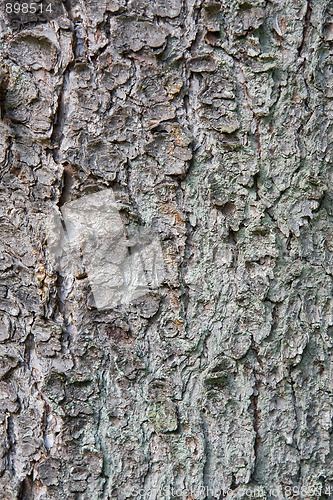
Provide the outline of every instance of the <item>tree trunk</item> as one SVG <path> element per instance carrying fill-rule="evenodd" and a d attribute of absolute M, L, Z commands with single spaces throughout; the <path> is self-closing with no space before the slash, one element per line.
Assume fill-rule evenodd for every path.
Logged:
<path fill-rule="evenodd" d="M 332 281 L 333 263 L 332 154 L 331 147 L 333 4 L 327 0 L 160 0 L 150 3 L 145 0 L 42 0 L 43 13 L 10 11 L 9 2 L 1 2 L 1 245 L 0 321 L 1 497 L 6 500 L 198 499 L 295 498 L 333 498 L 332 411 Z M 99 307 L 92 274 L 100 253 L 86 250 L 87 241 L 82 237 L 82 246 L 68 243 L 66 216 L 75 205 L 81 224 L 102 229 L 90 238 L 104 241 L 110 220 L 89 215 L 98 196 L 105 202 L 114 196 L 118 211 L 112 212 L 128 236 L 130 228 L 144 228 L 157 236 L 165 273 L 154 288 L 151 284 L 128 300 L 113 303 L 108 287 L 106 305 Z M 109 246 L 100 267 L 115 264 Z"/>

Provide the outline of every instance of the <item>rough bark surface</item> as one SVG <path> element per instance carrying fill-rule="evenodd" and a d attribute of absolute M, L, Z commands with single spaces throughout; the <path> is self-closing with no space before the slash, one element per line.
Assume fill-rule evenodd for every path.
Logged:
<path fill-rule="evenodd" d="M 326 0 L 155 0 L 67 0 L 54 18 L 19 23 L 8 17 L 1 2 L 0 136 L 1 198 L 0 322 L 1 498 L 6 500 L 193 499 L 249 498 L 244 488 L 261 486 L 267 499 L 287 499 L 291 486 L 304 489 L 296 498 L 333 498 L 332 430 L 333 265 L 332 184 L 332 76 L 333 4 Z M 58 271 L 50 259 L 45 222 L 50 214 L 71 200 L 111 187 L 115 193 L 124 224 L 149 225 L 159 234 L 168 267 L 163 286 L 129 305 L 98 312 L 84 271 L 71 274 Z M 323 490 L 314 496 L 309 488 L 319 482 Z"/>

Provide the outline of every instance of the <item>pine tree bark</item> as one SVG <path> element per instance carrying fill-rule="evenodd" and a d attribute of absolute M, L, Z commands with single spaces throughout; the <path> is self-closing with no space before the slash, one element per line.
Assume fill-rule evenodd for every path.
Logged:
<path fill-rule="evenodd" d="M 333 3 L 327 0 L 160 0 L 150 3 L 143 0 L 59 0 L 52 13 L 36 18 L 12 17 L 1 2 L 0 139 L 1 196 L 0 369 L 1 451 L 0 486 L 4 500 L 204 499 L 267 498 L 331 498 L 333 494 L 332 415 L 332 311 L 333 234 L 332 217 L 332 77 Z M 162 286 L 127 305 L 101 311 L 96 308 L 87 276 L 83 272 L 63 272 L 53 264 L 48 243 L 48 218 L 71 201 L 112 187 L 124 225 L 148 225 L 159 235 L 167 270 Z"/>

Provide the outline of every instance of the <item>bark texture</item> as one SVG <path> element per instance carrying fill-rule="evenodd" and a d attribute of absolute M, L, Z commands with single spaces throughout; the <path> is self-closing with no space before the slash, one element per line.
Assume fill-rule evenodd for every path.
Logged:
<path fill-rule="evenodd" d="M 54 18 L 22 22 L 10 20 L 1 2 L 0 137 L 1 197 L 0 324 L 1 496 L 4 500 L 195 499 L 250 498 L 244 488 L 261 486 L 267 500 L 286 499 L 291 486 L 304 489 L 296 498 L 332 498 L 333 473 L 332 434 L 333 261 L 332 188 L 332 78 L 333 3 L 327 0 L 118 0 L 67 0 Z M 125 307 L 97 311 L 84 270 L 66 274 L 52 265 L 45 222 L 50 214 L 72 200 L 111 187 L 115 194 L 124 224 L 149 225 L 160 235 L 167 268 L 163 286 Z M 308 488 L 319 482 L 324 488 L 314 496 Z"/>

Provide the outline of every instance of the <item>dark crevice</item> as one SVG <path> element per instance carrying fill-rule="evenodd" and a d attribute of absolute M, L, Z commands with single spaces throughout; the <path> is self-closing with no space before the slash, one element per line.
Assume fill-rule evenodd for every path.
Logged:
<path fill-rule="evenodd" d="M 253 393 L 251 397 L 252 415 L 253 429 L 255 434 L 254 445 L 254 463 L 251 478 L 255 479 L 259 453 L 260 444 L 261 440 L 259 433 L 259 427 L 260 429 L 259 420 L 258 399 L 259 395 L 259 391 L 260 377 L 258 373 L 257 369 L 254 365 L 253 370 L 254 382 L 254 386 Z M 262 363 L 260 359 L 258 351 L 254 340 L 252 338 L 252 351 L 254 355 L 254 364 L 260 368 L 262 367 Z"/>
<path fill-rule="evenodd" d="M 59 209 L 66 203 L 71 199 L 72 188 L 74 183 L 73 175 L 71 167 L 69 165 L 65 165 L 61 182 L 61 192 L 59 200 L 57 206 L 58 204 Z"/>
<path fill-rule="evenodd" d="M 211 450 L 211 446 L 209 436 L 209 427 L 207 422 L 204 416 L 202 414 L 202 429 L 204 440 L 204 451 L 205 461 L 203 469 L 203 483 L 205 488 L 209 489 L 210 483 L 209 476 L 209 472 L 211 465 L 211 454 L 212 456 Z"/>
<path fill-rule="evenodd" d="M 260 120 L 261 119 L 257 118 L 257 126 L 255 134 L 255 139 L 257 143 L 258 159 L 260 165 L 260 163 L 262 158 L 261 157 L 262 154 L 261 149 L 261 143 L 260 126 Z"/>
<path fill-rule="evenodd" d="M 34 338 L 33 334 L 30 333 L 27 338 L 25 343 L 24 360 L 26 366 L 29 367 L 30 367 L 30 352 L 31 350 L 34 346 L 35 345 Z"/>
<path fill-rule="evenodd" d="M 8 70 L 6 66 L 2 64 L 0 68 L 0 119 L 3 119 L 5 115 L 5 105 L 7 89 L 9 78 Z"/>
<path fill-rule="evenodd" d="M 298 50 L 298 54 L 300 58 L 301 57 L 305 46 L 306 40 L 308 36 L 311 26 L 311 15 L 312 13 L 311 0 L 307 0 L 307 8 L 306 13 L 304 19 L 303 29 L 302 40 L 301 44 Z"/>
<path fill-rule="evenodd" d="M 11 415 L 9 415 L 6 419 L 6 468 L 10 470 L 14 470 L 13 455 L 14 455 L 15 447 L 15 436 L 14 431 L 13 420 Z"/>
<path fill-rule="evenodd" d="M 12 137 L 10 135 L 8 138 L 8 146 L 5 153 L 5 160 L 1 169 L 0 180 L 1 181 L 4 176 L 8 171 L 13 171 L 9 168 L 12 164 L 13 156 L 13 146 L 14 142 Z"/>
<path fill-rule="evenodd" d="M 224 204 L 221 208 L 221 211 L 224 216 L 227 217 L 234 215 L 234 214 L 236 210 L 236 206 L 234 202 L 228 201 L 228 202 Z"/>
<path fill-rule="evenodd" d="M 256 172 L 253 176 L 253 184 L 256 194 L 256 201 L 260 200 L 259 192 L 258 181 L 260 176 L 260 172 Z"/>
<path fill-rule="evenodd" d="M 64 5 L 67 11 L 69 18 L 71 18 L 70 11 L 71 13 L 71 0 L 64 0 Z"/>
<path fill-rule="evenodd" d="M 32 479 L 31 474 L 26 476 L 26 477 L 22 482 L 18 493 L 17 500 L 33 500 L 33 483 Z"/>

